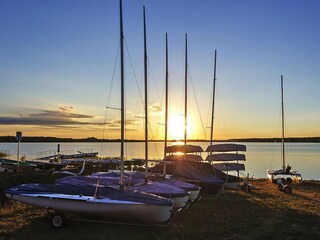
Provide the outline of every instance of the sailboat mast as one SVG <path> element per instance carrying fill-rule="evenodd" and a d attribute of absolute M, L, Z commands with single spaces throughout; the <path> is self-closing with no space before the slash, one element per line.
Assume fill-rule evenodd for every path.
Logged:
<path fill-rule="evenodd" d="M 124 36 L 123 31 L 123 25 L 122 6 L 122 0 L 120 0 L 120 59 L 121 67 L 120 65 L 121 71 L 121 143 L 120 158 L 121 162 L 120 179 L 120 189 L 124 188 L 123 174 L 124 176 L 124 168 L 123 164 L 124 160 L 124 120 L 125 122 L 124 109 L 124 62 L 123 43 Z"/>
<path fill-rule="evenodd" d="M 168 41 L 167 32 L 166 34 L 166 65 L 165 88 L 165 131 L 164 148 L 164 168 L 163 173 L 165 177 L 166 174 L 166 157 L 167 151 L 166 153 L 167 144 L 168 126 Z"/>
<path fill-rule="evenodd" d="M 285 168 L 285 149 L 284 132 L 284 111 L 283 94 L 283 75 L 281 75 L 281 101 L 282 117 L 282 165 L 284 171 Z"/>
<path fill-rule="evenodd" d="M 147 92 L 148 88 L 147 81 L 147 51 L 146 32 L 146 25 L 145 10 L 145 6 L 143 6 L 143 10 L 144 28 L 144 76 L 145 94 L 145 177 L 147 180 L 148 168 L 148 96 Z"/>
<path fill-rule="evenodd" d="M 215 50 L 214 61 L 214 70 L 213 87 L 213 93 L 212 108 L 211 125 L 210 141 L 210 145 L 211 147 L 213 143 L 213 131 L 214 115 L 215 99 L 215 94 L 216 78 L 216 62 L 217 54 L 217 50 Z M 212 155 L 212 149 L 210 146 L 210 156 Z"/>
<path fill-rule="evenodd" d="M 187 143 L 187 82 L 188 84 L 187 73 L 188 62 L 187 55 L 187 32 L 185 35 L 185 111 L 184 116 L 185 120 L 184 133 L 184 142 L 185 148 L 184 157 L 186 161 L 186 157 L 187 149 L 186 147 Z"/>

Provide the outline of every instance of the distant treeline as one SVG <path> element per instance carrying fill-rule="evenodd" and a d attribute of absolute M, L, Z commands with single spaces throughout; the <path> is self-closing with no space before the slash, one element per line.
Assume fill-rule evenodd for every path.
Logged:
<path fill-rule="evenodd" d="M 227 141 L 232 142 L 282 142 L 282 138 L 247 138 L 243 139 L 230 139 Z M 302 142 L 316 143 L 320 142 L 320 137 L 288 137 L 290 138 L 285 138 L 285 142 L 299 142 L 304 143 Z"/>
<path fill-rule="evenodd" d="M 54 137 L 34 136 L 30 137 L 26 136 L 22 138 L 22 142 L 120 142 L 120 139 L 99 139 L 94 137 L 82 138 L 60 138 Z M 214 140 L 214 142 L 280 142 L 283 140 L 280 138 L 244 138 L 242 139 L 217 140 Z M 291 138 L 285 138 L 285 142 L 308 142 L 315 143 L 320 142 L 320 137 L 293 137 Z M 15 136 L 0 136 L 0 142 L 16 142 Z M 187 142 L 209 142 L 209 140 L 199 139 L 191 139 Z M 132 140 L 128 139 L 124 142 L 142 142 L 145 140 Z M 165 140 L 148 140 L 151 142 L 162 142 Z M 184 141 L 182 140 L 170 140 L 169 142 Z"/>

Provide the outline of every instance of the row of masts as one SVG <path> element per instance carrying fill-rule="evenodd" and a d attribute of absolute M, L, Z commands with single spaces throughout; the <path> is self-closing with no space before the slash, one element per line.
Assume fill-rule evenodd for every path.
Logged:
<path fill-rule="evenodd" d="M 120 185 L 123 189 L 124 184 L 123 181 L 124 169 L 123 165 L 124 157 L 124 125 L 125 119 L 124 112 L 124 59 L 123 42 L 124 38 L 123 29 L 122 4 L 122 1 L 120 1 L 120 56 L 121 84 L 121 148 L 120 152 L 121 164 Z M 145 113 L 145 176 L 147 181 L 148 167 L 148 101 L 148 75 L 147 68 L 148 70 L 147 40 L 145 7 L 143 7 L 143 16 L 144 38 L 144 79 L 145 97 L 144 105 Z M 185 99 L 184 126 L 184 131 L 185 159 L 187 152 L 187 118 L 188 114 L 187 110 L 188 98 L 188 53 L 187 38 L 187 34 L 185 34 Z M 168 65 L 168 37 L 166 32 L 166 61 L 165 84 L 165 133 L 164 156 L 164 160 L 167 153 L 166 153 L 168 130 Z M 215 85 L 216 79 L 216 56 L 217 52 L 215 51 L 213 93 L 212 111 L 211 134 L 210 142 L 212 146 L 213 132 L 214 104 Z M 166 175 L 166 162 L 164 162 L 164 167 L 163 174 Z"/>
<path fill-rule="evenodd" d="M 124 59 L 123 44 L 124 36 L 123 31 L 122 8 L 122 0 L 120 0 L 120 51 L 121 73 L 121 150 L 120 154 L 121 160 L 121 164 L 120 185 L 123 189 L 123 179 L 124 169 L 123 165 L 124 157 L 124 124 L 125 120 L 124 111 Z M 143 7 L 143 11 L 144 43 L 144 77 L 145 99 L 144 105 L 145 113 L 145 176 L 147 182 L 148 166 L 148 97 L 148 75 L 147 68 L 148 58 L 147 51 L 146 22 L 145 7 Z M 166 32 L 166 61 L 165 84 L 165 124 L 164 163 L 164 167 L 163 171 L 164 177 L 166 174 L 166 157 L 167 153 L 166 151 L 167 147 L 168 133 L 168 63 L 168 36 Z M 184 134 L 184 157 L 186 161 L 187 149 L 187 120 L 188 113 L 187 109 L 188 99 L 188 43 L 187 34 L 185 34 L 185 91 Z M 213 84 L 212 105 L 210 135 L 210 144 L 212 147 L 213 141 L 213 129 L 214 121 L 215 99 L 216 77 L 217 50 L 215 50 L 214 55 L 214 69 Z M 284 117 L 283 94 L 283 77 L 281 74 L 281 98 L 282 120 L 282 158 L 283 170 L 285 167 L 284 125 Z M 210 155 L 212 155 L 212 151 L 210 147 Z"/>

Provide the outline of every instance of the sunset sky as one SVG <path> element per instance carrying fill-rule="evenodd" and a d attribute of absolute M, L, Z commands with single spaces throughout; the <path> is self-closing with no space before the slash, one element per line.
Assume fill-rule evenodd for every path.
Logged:
<path fill-rule="evenodd" d="M 273 137 L 280 137 L 280 75 L 284 75 L 284 95 L 287 136 L 296 137 L 320 136 L 320 78 L 320 1 L 314 0 L 223 0 L 123 0 L 125 47 L 126 139 L 144 139 L 143 78 L 143 22 L 142 7 L 146 6 L 148 51 L 149 105 L 150 139 L 161 139 L 164 135 L 165 34 L 168 33 L 169 45 L 169 108 L 169 139 L 183 138 L 184 90 L 184 36 L 188 33 L 188 76 L 189 80 L 188 129 L 188 138 L 209 138 L 212 91 L 214 49 L 218 51 L 216 96 L 214 130 L 214 139 Z M 0 136 L 15 135 L 15 131 L 22 131 L 24 136 L 32 136 L 120 138 L 119 126 L 120 111 L 106 108 L 120 108 L 119 13 L 119 0 L 56 0 L 52 1 L 34 0 L 0 0 Z"/>

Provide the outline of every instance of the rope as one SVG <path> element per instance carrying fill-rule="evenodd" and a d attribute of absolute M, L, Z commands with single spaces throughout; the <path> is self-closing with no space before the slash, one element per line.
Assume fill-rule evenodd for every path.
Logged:
<path fill-rule="evenodd" d="M 191 85 L 192 87 L 194 97 L 196 104 L 198 112 L 198 113 L 200 120 L 203 132 L 206 140 L 206 137 L 207 139 L 205 128 L 202 117 L 200 110 L 200 109 L 197 97 L 194 86 L 192 78 L 191 71 L 189 71 Z"/>
<path fill-rule="evenodd" d="M 112 76 L 112 78 L 108 94 L 107 95 L 107 106 L 106 104 L 107 108 L 109 105 L 112 91 L 115 77 L 116 68 L 118 60 L 120 48 L 119 44 L 118 47 L 117 51 L 116 58 L 114 65 Z M 102 135 L 102 139 L 104 139 L 106 128 L 106 123 L 108 112 L 108 108 L 105 109 L 105 114 L 103 128 Z M 100 147 L 100 151 L 102 154 L 103 144 L 104 146 L 104 141 L 103 140 Z M 100 169 L 100 164 L 98 168 Z"/>

